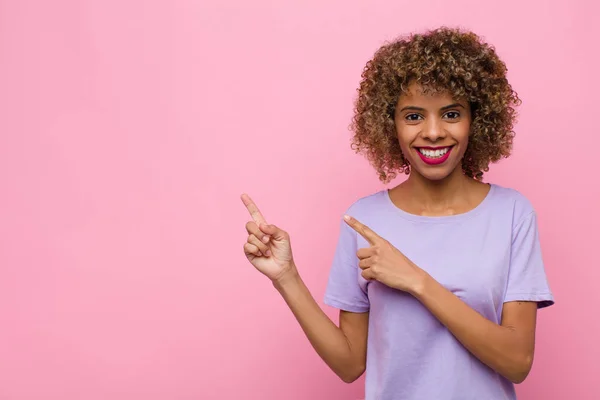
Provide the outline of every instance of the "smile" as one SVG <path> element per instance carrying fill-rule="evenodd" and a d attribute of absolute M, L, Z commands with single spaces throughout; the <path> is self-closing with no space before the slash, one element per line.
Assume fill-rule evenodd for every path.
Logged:
<path fill-rule="evenodd" d="M 427 147 L 423 147 L 417 148 L 417 152 L 421 158 L 424 162 L 430 165 L 435 165 L 440 164 L 444 162 L 448 159 L 451 152 L 453 146 L 448 146 L 446 147 L 433 148 Z"/>

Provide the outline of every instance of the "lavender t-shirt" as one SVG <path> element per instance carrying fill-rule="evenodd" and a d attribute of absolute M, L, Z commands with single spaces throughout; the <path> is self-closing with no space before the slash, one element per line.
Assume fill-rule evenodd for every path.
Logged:
<path fill-rule="evenodd" d="M 405 212 L 393 204 L 386 189 L 356 201 L 346 212 L 368 226 L 401 251 L 417 265 L 483 316 L 496 323 L 500 323 L 503 303 L 517 300 L 538 302 L 539 308 L 554 304 L 554 299 L 548 284 L 541 254 L 535 213 L 529 201 L 517 191 L 492 184 L 488 195 L 475 209 L 459 215 L 435 217 L 419 216 Z M 417 300 L 407 293 L 390 288 L 376 281 L 367 282 L 360 274 L 356 252 L 359 248 L 370 247 L 368 243 L 342 220 L 340 234 L 324 300 L 328 305 L 351 312 L 369 312 L 366 378 L 366 400 L 459 400 L 516 399 L 513 384 L 479 361 Z"/>

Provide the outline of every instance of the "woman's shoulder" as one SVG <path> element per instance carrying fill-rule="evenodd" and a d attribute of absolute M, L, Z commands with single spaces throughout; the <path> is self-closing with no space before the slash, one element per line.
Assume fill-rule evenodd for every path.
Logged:
<path fill-rule="evenodd" d="M 515 220 L 520 220 L 535 212 L 535 208 L 529 198 L 523 193 L 517 189 L 496 184 L 490 184 L 493 191 L 493 195 L 491 201 L 493 207 L 498 208 L 511 208 Z"/>
<path fill-rule="evenodd" d="M 486 210 L 498 216 L 508 217 L 512 215 L 512 223 L 515 224 L 536 212 L 532 203 L 526 195 L 517 189 L 490 182 L 490 190 L 487 197 L 484 202 L 486 204 L 477 208 L 481 210 Z M 387 190 L 383 189 L 356 198 L 349 203 L 344 213 L 352 216 L 360 220 L 377 218 L 377 215 L 383 216 L 390 215 L 385 212 L 390 210 L 390 205 L 391 201 Z"/>
<path fill-rule="evenodd" d="M 360 196 L 351 201 L 349 205 L 346 209 L 346 214 L 357 217 L 364 213 L 379 209 L 386 202 L 387 190 L 381 190 L 368 194 Z"/>

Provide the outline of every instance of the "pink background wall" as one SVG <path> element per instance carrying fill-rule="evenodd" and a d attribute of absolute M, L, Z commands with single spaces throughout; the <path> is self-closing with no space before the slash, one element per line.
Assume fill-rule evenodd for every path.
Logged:
<path fill-rule="evenodd" d="M 540 313 L 536 360 L 530 378 L 518 388 L 520 399 L 598 399 L 600 391 L 596 370 L 600 354 L 598 237 L 600 194 L 598 174 L 598 56 L 598 8 L 592 1 L 348 1 L 184 1 L 0 0 L 0 399 L 122 400 L 207 399 L 359 399 L 363 393 L 363 379 L 349 386 L 340 382 L 316 356 L 288 309 L 268 282 L 247 263 L 242 252 L 247 217 L 238 194 L 250 192 L 269 219 L 290 231 L 300 271 L 317 299 L 321 301 L 337 235 L 339 216 L 354 199 L 382 188 L 369 164 L 350 150 L 348 124 L 361 69 L 380 43 L 399 34 L 443 24 L 471 28 L 491 41 L 509 66 L 511 81 L 524 101 L 513 158 L 494 166 L 487 179 L 523 191 L 538 209 L 548 275 L 558 304 Z"/>

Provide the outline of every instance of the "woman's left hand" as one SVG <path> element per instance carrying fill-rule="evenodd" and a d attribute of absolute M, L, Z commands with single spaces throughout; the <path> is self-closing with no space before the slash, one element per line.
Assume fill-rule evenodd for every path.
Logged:
<path fill-rule="evenodd" d="M 346 215 L 344 219 L 347 224 L 368 241 L 371 247 L 359 249 L 357 253 L 359 260 L 359 266 L 362 270 L 361 275 L 368 280 L 376 280 L 390 287 L 413 294 L 416 294 L 422 287 L 427 276 L 426 272 L 416 265 L 394 246 L 386 240 L 381 237 L 368 227 L 354 218 Z"/>

